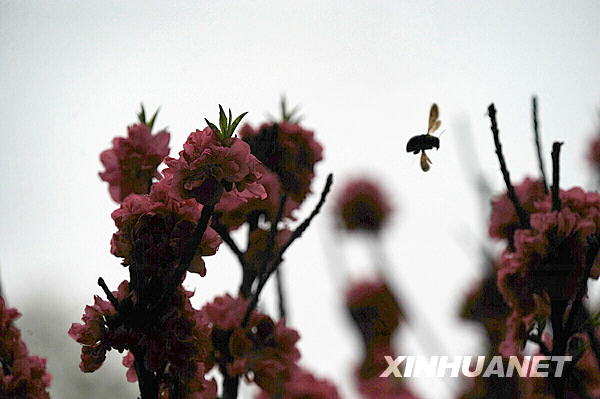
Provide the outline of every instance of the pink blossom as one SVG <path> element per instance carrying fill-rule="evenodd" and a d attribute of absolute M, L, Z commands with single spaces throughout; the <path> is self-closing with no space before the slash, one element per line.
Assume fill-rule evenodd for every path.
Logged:
<path fill-rule="evenodd" d="M 147 273 L 169 274 L 173 269 L 163 270 L 165 265 L 175 265 L 183 254 L 184 249 L 194 230 L 201 213 L 202 206 L 193 200 L 183 200 L 173 197 L 171 189 L 171 179 L 167 178 L 153 185 L 151 193 L 147 195 L 132 195 L 122 202 L 120 208 L 112 212 L 112 217 L 118 229 L 111 241 L 111 252 L 116 256 L 123 258 L 123 265 L 128 266 L 137 263 L 143 264 Z M 202 257 L 214 255 L 221 243 L 221 239 L 213 229 L 208 227 L 203 235 L 201 243 L 192 262 L 192 267 L 188 270 L 204 276 L 206 272 L 204 261 Z M 140 254 L 134 250 L 136 245 L 143 245 L 143 250 Z M 136 252 L 141 259 L 133 259 Z"/>
<path fill-rule="evenodd" d="M 231 376 L 245 375 L 247 379 L 252 380 L 264 390 L 270 393 L 274 393 L 281 389 L 283 382 L 288 379 L 291 371 L 300 357 L 296 344 L 299 339 L 298 333 L 294 330 L 286 327 L 281 319 L 277 324 L 269 317 L 256 311 L 252 312 L 246 327 L 242 327 L 242 322 L 247 308 L 248 300 L 241 298 L 234 298 L 227 294 L 217 298 L 202 309 L 211 324 L 215 361 Z"/>
<path fill-rule="evenodd" d="M 600 134 L 596 134 L 591 141 L 590 145 L 588 147 L 588 151 L 586 155 L 588 161 L 590 165 L 596 169 L 600 169 Z"/>
<path fill-rule="evenodd" d="M 286 122 L 266 123 L 260 126 L 258 130 L 253 129 L 250 125 L 244 125 L 240 131 L 240 135 L 250 146 L 254 155 L 264 164 L 279 177 L 284 192 L 297 203 L 301 203 L 311 191 L 310 186 L 315 175 L 314 170 L 315 164 L 323 159 L 323 147 L 315 140 L 313 132 L 305 129 L 300 125 Z"/>
<path fill-rule="evenodd" d="M 403 318 L 403 313 L 400 305 L 383 279 L 378 278 L 373 280 L 364 280 L 355 282 L 346 290 L 346 305 L 352 318 L 361 332 L 365 346 L 387 346 L 389 343 L 394 332 Z"/>
<path fill-rule="evenodd" d="M 204 376 L 206 371 L 213 367 L 212 349 L 209 325 L 205 315 L 191 306 L 190 299 L 193 293 L 179 287 L 169 301 L 168 311 L 159 317 L 144 310 L 142 321 L 133 313 L 137 299 L 135 294 L 129 291 L 129 283 L 125 280 L 113 294 L 120 303 L 118 312 L 111 303 L 96 297 L 94 305 L 86 307 L 86 312 L 82 318 L 83 324 L 74 323 L 69 331 L 69 335 L 78 342 L 83 344 L 80 369 L 85 372 L 93 372 L 101 366 L 108 350 L 115 349 L 121 352 L 125 350 L 136 351 L 145 355 L 139 360 L 148 371 L 163 375 L 163 383 L 160 387 L 162 397 L 173 397 L 173 392 L 180 392 L 183 398 L 194 398 L 212 399 L 216 398 L 216 384 L 214 380 L 206 380 Z M 134 363 L 138 360 L 130 351 L 123 359 L 123 365 L 128 369 L 126 375 L 129 382 L 138 381 Z"/>
<path fill-rule="evenodd" d="M 561 205 L 560 211 L 552 211 L 551 198 L 547 197 L 534 203 L 534 211 L 530 216 L 531 229 L 517 229 L 513 235 L 514 251 L 506 250 L 502 257 L 498 271 L 498 288 L 513 312 L 507 323 L 507 336 L 500 349 L 506 355 L 519 353 L 527 333 L 537 318 L 546 318 L 550 313 L 549 305 L 550 301 L 567 301 L 573 298 L 582 280 L 586 266 L 587 238 L 598 231 L 600 227 L 600 195 L 586 192 L 579 188 L 574 188 L 560 193 Z M 597 278 L 600 273 L 600 262 L 597 258 L 593 263 L 590 277 Z"/>
<path fill-rule="evenodd" d="M 335 206 L 335 210 L 339 224 L 341 227 L 351 231 L 357 231 L 378 232 L 389 219 L 392 209 L 387 196 L 384 193 L 379 185 L 374 181 L 368 178 L 358 178 L 348 181 L 340 191 Z"/>
<path fill-rule="evenodd" d="M 202 204 L 213 205 L 217 203 L 223 190 L 232 192 L 242 199 L 259 198 L 263 199 L 267 197 L 264 187 L 257 182 L 260 177 L 258 170 L 259 161 L 251 154 L 249 145 L 237 138 L 229 138 L 224 142 L 208 127 L 201 131 L 197 130 L 190 134 L 178 159 L 166 158 L 165 163 L 170 167 L 164 171 L 166 176 L 172 177 L 172 189 L 175 195 L 183 199 L 193 198 Z"/>
<path fill-rule="evenodd" d="M 293 370 L 288 380 L 284 383 L 282 391 L 277 393 L 277 397 L 281 399 L 339 399 L 340 397 L 335 386 L 328 380 L 318 378 L 309 372 L 298 367 Z M 262 391 L 256 397 L 256 399 L 268 399 L 274 396 L 266 392 Z"/>
<path fill-rule="evenodd" d="M 492 207 L 490 219 L 489 232 L 490 237 L 502 239 L 511 238 L 514 233 L 520 226 L 520 224 L 513 204 L 506 193 L 494 198 L 492 202 Z M 539 181 L 527 177 L 519 184 L 515 185 L 515 191 L 524 209 L 530 213 L 535 211 L 535 202 L 543 199 L 546 195 L 543 184 Z"/>
<path fill-rule="evenodd" d="M 261 176 L 258 182 L 265 188 L 267 195 L 265 199 L 257 198 L 244 199 L 232 192 L 224 192 L 221 198 L 215 209 L 215 213 L 219 215 L 220 221 L 231 229 L 234 229 L 249 221 L 250 216 L 257 217 L 262 214 L 269 221 L 274 220 L 279 208 L 281 199 L 283 192 L 278 176 L 260 163 L 257 168 Z M 291 198 L 287 198 L 282 216 L 282 219 L 294 220 L 292 212 L 298 208 L 300 204 Z"/>
<path fill-rule="evenodd" d="M 15 308 L 6 308 L 4 298 L 0 296 L 0 397 L 4 398 L 49 399 L 47 390 L 51 382 L 51 376 L 46 370 L 46 359 L 35 356 L 30 356 L 27 348 L 21 337 L 21 333 L 13 323 L 20 315 Z"/>
<path fill-rule="evenodd" d="M 152 135 L 150 130 L 145 124 L 136 124 L 128 127 L 128 138 L 119 137 L 113 138 L 113 148 L 101 152 L 100 158 L 106 170 L 100 173 L 101 179 L 109 183 L 109 191 L 112 198 L 117 202 L 121 202 L 130 194 L 148 194 L 153 178 L 160 178 L 157 168 L 169 151 L 170 134 L 164 130 Z"/>

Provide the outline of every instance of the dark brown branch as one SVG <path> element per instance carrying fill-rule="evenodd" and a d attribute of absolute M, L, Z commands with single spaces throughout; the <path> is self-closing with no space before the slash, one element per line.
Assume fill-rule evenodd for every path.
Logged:
<path fill-rule="evenodd" d="M 158 301 L 151 310 L 153 311 L 162 307 L 166 304 L 169 298 L 181 282 L 191 263 L 195 255 L 196 251 L 209 224 L 210 218 L 214 210 L 214 205 L 205 205 L 202 209 L 200 217 L 192 235 L 186 244 L 183 254 L 179 262 L 179 264 L 170 280 L 166 284 Z"/>
<path fill-rule="evenodd" d="M 307 219 L 304 220 L 301 225 L 296 228 L 284 246 L 280 250 L 277 256 L 272 260 L 271 267 L 266 270 L 260 277 L 255 293 L 252 295 L 242 322 L 244 328 L 247 324 L 252 311 L 256 308 L 260 294 L 269 278 L 277 269 L 282 262 L 284 253 L 296 239 L 300 237 L 320 211 L 325 202 L 325 201 L 333 183 L 333 175 L 329 174 L 324 188 L 321 194 L 320 200 Z"/>
<path fill-rule="evenodd" d="M 284 193 L 281 197 L 280 200 L 277 213 L 274 220 L 271 221 L 270 231 L 265 253 L 266 253 L 265 261 L 259 273 L 265 273 L 267 269 L 268 265 L 273 257 L 277 233 L 278 233 L 278 225 L 281 220 L 283 216 L 285 206 L 287 199 L 287 194 Z"/>
<path fill-rule="evenodd" d="M 538 165 L 540 172 L 540 178 L 542 182 L 544 188 L 544 192 L 548 194 L 548 189 L 543 158 L 542 155 L 542 147 L 539 132 L 539 128 L 537 110 L 537 97 L 533 96 L 532 99 L 532 116 L 534 135 L 536 147 L 537 156 L 538 160 Z"/>
<path fill-rule="evenodd" d="M 487 108 L 491 123 L 491 128 L 493 135 L 496 152 L 500 165 L 500 169 L 504 179 L 507 190 L 507 194 L 514 206 L 522 229 L 530 227 L 528 214 L 522 206 L 516 194 L 514 187 L 511 182 L 510 177 L 502 151 L 502 146 L 499 137 L 499 132 L 496 117 L 496 110 L 493 103 Z"/>
<path fill-rule="evenodd" d="M 119 303 L 110 290 L 107 286 L 103 278 L 99 276 L 98 280 L 98 284 L 102 289 L 107 297 L 107 298 L 116 310 L 120 309 L 119 308 Z"/>
<path fill-rule="evenodd" d="M 243 252 L 239 248 L 236 243 L 231 236 L 227 227 L 223 224 L 217 219 L 213 219 L 211 223 L 211 227 L 217 232 L 225 244 L 229 247 L 236 256 L 241 265 L 244 270 L 247 268 L 246 260 Z"/>
<path fill-rule="evenodd" d="M 561 147 L 563 143 L 559 142 L 554 142 L 553 144 L 551 156 L 552 156 L 552 170 L 553 174 L 552 187 L 552 211 L 560 211 L 561 207 L 561 203 L 559 194 L 560 190 L 559 180 L 560 176 L 559 163 L 560 153 Z"/>
<path fill-rule="evenodd" d="M 333 183 L 333 174 L 330 173 L 327 178 L 327 180 L 318 203 L 307 219 L 305 219 L 301 225 L 296 228 L 289 240 L 285 244 L 280 251 L 280 258 L 294 241 L 301 236 L 308 227 L 314 218 L 320 211 L 325 202 L 327 196 L 330 190 Z"/>
<path fill-rule="evenodd" d="M 531 334 L 528 336 L 528 340 L 538 345 L 542 354 L 546 356 L 551 356 L 551 352 L 547 346 L 542 340 L 540 336 L 535 334 Z"/>
<path fill-rule="evenodd" d="M 286 300 L 285 289 L 283 284 L 282 267 L 278 267 L 275 273 L 276 277 L 277 294 L 278 298 L 279 310 L 279 315 L 280 319 L 286 319 L 287 313 L 286 308 L 287 308 L 286 304 Z"/>

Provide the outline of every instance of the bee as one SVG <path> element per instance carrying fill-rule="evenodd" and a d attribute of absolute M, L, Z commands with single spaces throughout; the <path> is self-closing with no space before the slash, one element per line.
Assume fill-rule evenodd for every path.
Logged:
<path fill-rule="evenodd" d="M 407 152 L 412 152 L 415 154 L 421 153 L 420 165 L 422 170 L 426 172 L 430 169 L 430 165 L 432 162 L 424 151 L 429 150 L 434 148 L 439 149 L 440 142 L 438 137 L 434 136 L 432 133 L 439 129 L 441 122 L 439 119 L 439 110 L 437 104 L 433 103 L 431 107 L 429 115 L 428 129 L 426 134 L 416 135 L 409 140 L 406 146 Z"/>

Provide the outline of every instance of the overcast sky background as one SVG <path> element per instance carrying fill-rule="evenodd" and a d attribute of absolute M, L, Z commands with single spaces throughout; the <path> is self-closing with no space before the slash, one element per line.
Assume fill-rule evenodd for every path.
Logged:
<path fill-rule="evenodd" d="M 1 193 L 0 262 L 2 287 L 11 305 L 24 312 L 20 323 L 32 352 L 49 358 L 54 397 L 75 398 L 74 385 L 85 387 L 88 398 L 135 397 L 136 386 L 126 383 L 118 355 L 92 376 L 76 372 L 81 347 L 65 335 L 70 323 L 79 321 L 84 308 L 100 290 L 95 283 L 100 274 L 114 288 L 127 274 L 109 251 L 109 240 L 115 229 L 109 213 L 116 208 L 99 176 L 99 153 L 134 120 L 141 100 L 152 110 L 161 105 L 157 126 L 170 126 L 172 155 L 177 153 L 189 132 L 205 126 L 204 117 L 216 121 L 219 102 L 237 113 L 249 111 L 246 121 L 256 124 L 264 120 L 266 112 L 277 113 L 279 96 L 285 92 L 291 104 L 301 104 L 305 125 L 315 130 L 325 149 L 325 161 L 319 164 L 314 190 L 319 192 L 329 171 L 335 174 L 334 190 L 352 175 L 368 174 L 379 179 L 393 198 L 397 211 L 384 243 L 394 269 L 395 285 L 418 312 L 415 325 L 432 324 L 450 355 L 482 354 L 476 328 L 457 319 L 458 305 L 480 271 L 477 245 L 485 233 L 480 204 L 464 167 L 483 171 L 496 191 L 502 188 L 485 111 L 491 101 L 496 103 L 502 140 L 513 180 L 537 172 L 531 133 L 530 95 L 539 95 L 541 128 L 548 167 L 551 141 L 562 140 L 562 186 L 590 185 L 590 174 L 582 156 L 596 125 L 600 95 L 600 1 L 528 2 L 341 1 L 249 1 L 141 2 L 0 1 L 0 169 L 3 173 Z M 317 374 L 334 379 L 347 399 L 353 397 L 349 376 L 358 358 L 358 340 L 345 317 L 341 293 L 343 271 L 355 276 L 369 275 L 374 269 L 363 241 L 332 238 L 327 215 L 322 215 L 289 253 L 285 268 L 291 311 L 290 324 L 300 330 L 303 363 Z M 218 255 L 207 259 L 208 274 L 204 279 L 192 278 L 186 283 L 196 289 L 196 305 L 238 287 L 239 268 L 224 245 Z M 427 175 L 420 171 L 417 157 L 404 151 L 407 138 L 425 131 L 429 107 L 434 100 L 440 105 L 443 133 L 440 150 L 429 155 L 434 164 Z M 417 379 L 410 381 L 424 397 L 444 399 L 453 397 L 448 381 Z M 414 327 L 399 335 L 398 344 L 406 354 L 443 355 L 416 339 Z M 468 158 L 464 153 L 467 131 L 473 135 L 477 158 Z M 109 386 L 95 383 L 111 376 L 119 381 Z M 312 198 L 301 211 L 304 216 L 316 200 Z M 327 263 L 326 247 L 338 264 Z"/>

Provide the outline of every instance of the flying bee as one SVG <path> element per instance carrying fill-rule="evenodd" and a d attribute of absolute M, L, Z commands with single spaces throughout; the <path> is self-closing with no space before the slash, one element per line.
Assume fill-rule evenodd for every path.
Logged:
<path fill-rule="evenodd" d="M 431 134 L 440 128 L 441 122 L 439 119 L 439 110 L 437 104 L 433 103 L 431 107 L 429 115 L 428 129 L 426 134 L 416 135 L 409 140 L 406 147 L 407 152 L 412 152 L 415 154 L 421 153 L 420 164 L 423 171 L 427 172 L 430 168 L 431 161 L 425 152 L 425 150 L 429 150 L 434 148 L 439 149 L 439 138 Z"/>

